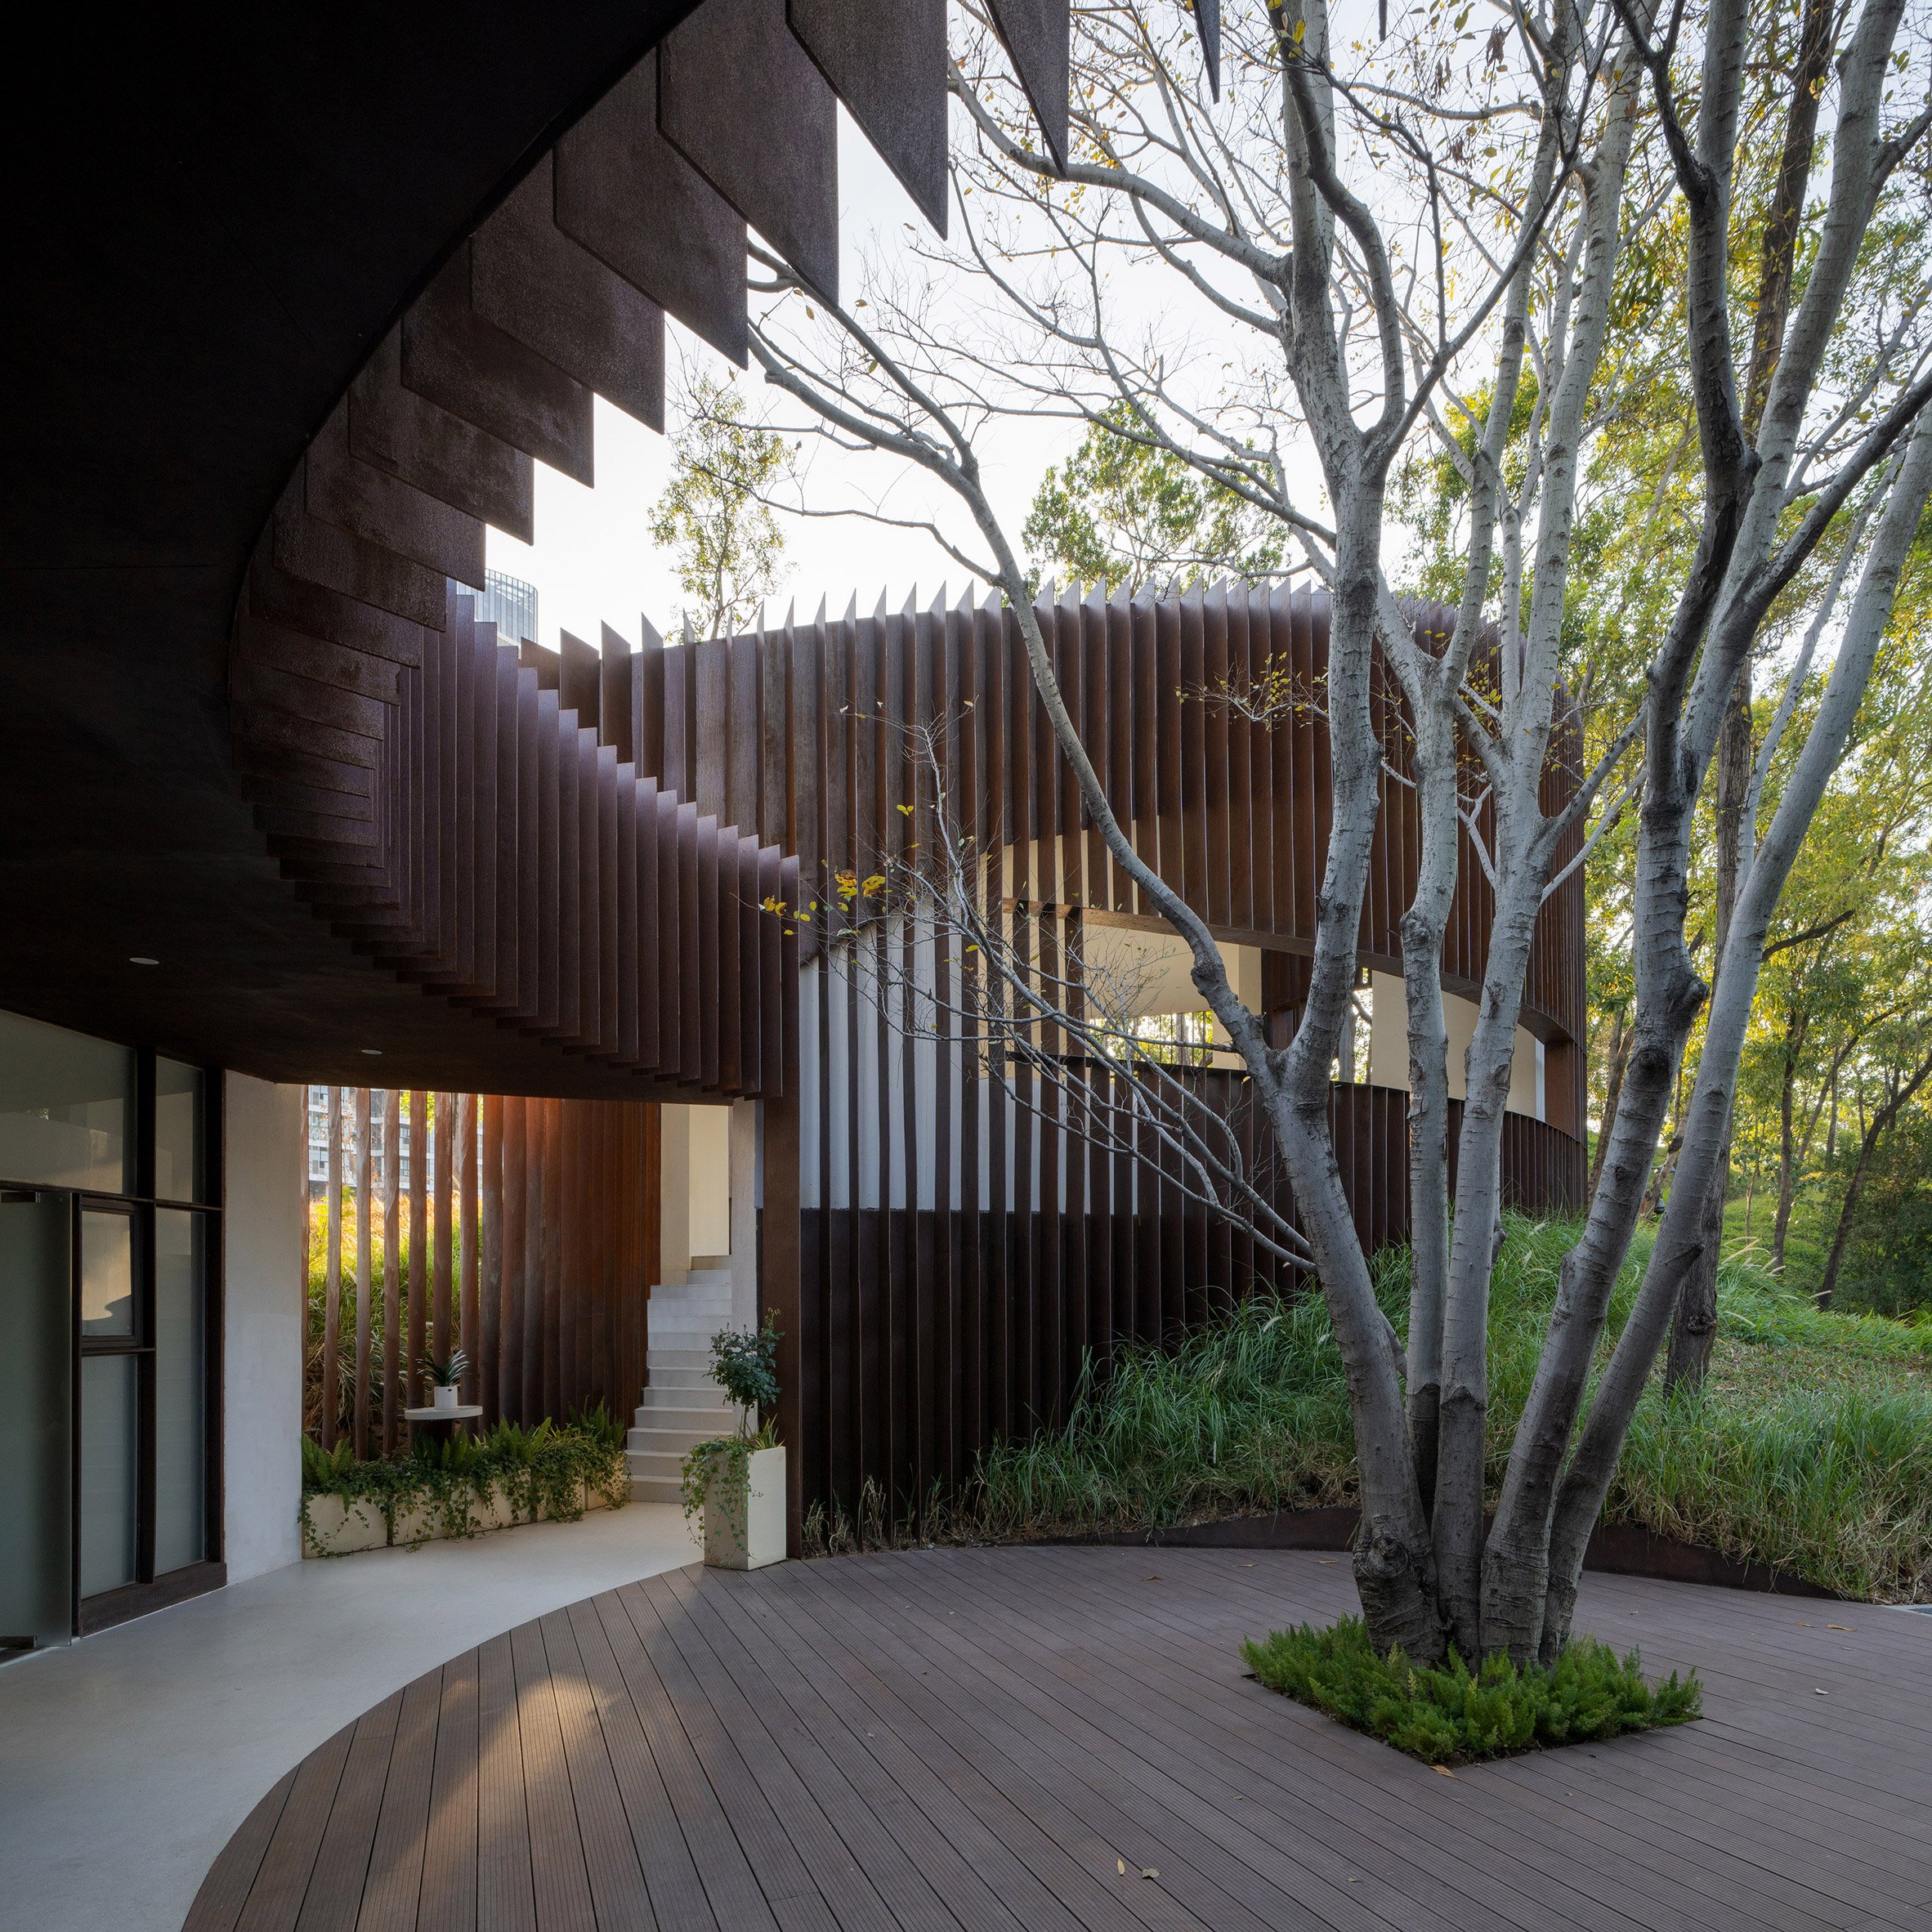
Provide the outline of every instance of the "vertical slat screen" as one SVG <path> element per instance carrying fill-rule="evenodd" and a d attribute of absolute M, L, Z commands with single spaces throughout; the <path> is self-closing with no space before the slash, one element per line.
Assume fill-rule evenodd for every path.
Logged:
<path fill-rule="evenodd" d="M 472 802 L 441 780 L 487 666 L 503 682 L 505 732 L 530 782 L 499 775 L 525 864 L 498 880 L 493 1011 L 692 1089 L 758 1093 L 766 1103 L 761 1300 L 785 1311 L 788 1382 L 783 1413 L 803 1500 L 855 1502 L 869 1482 L 897 1509 L 963 1481 L 985 1443 L 1062 1417 L 1085 1360 L 1219 1311 L 1253 1286 L 1288 1281 L 1249 1232 L 1205 1210 L 1155 1140 L 1105 1152 L 1089 1130 L 1101 1089 L 1053 1094 L 1031 1073 L 1019 1107 L 993 1092 L 980 1061 L 990 1043 L 959 1020 L 923 1037 L 861 979 L 916 968 L 953 989 L 964 967 L 905 926 L 856 932 L 835 884 L 931 847 L 939 798 L 981 853 L 984 915 L 1026 908 L 1031 972 L 1058 971 L 1089 915 L 1150 912 L 1097 839 L 1046 722 L 1013 613 L 966 600 L 794 623 L 758 637 L 616 651 L 597 667 L 573 643 L 570 692 L 548 652 L 516 665 L 456 599 L 445 637 L 400 680 L 409 742 L 387 859 L 426 946 L 463 979 L 485 964 L 456 865 Z M 1260 948 L 1270 1036 L 1285 1040 L 1303 996 L 1330 814 L 1329 752 L 1319 709 L 1328 642 L 1325 596 L 1285 585 L 1044 599 L 1040 619 L 1104 787 L 1143 856 L 1232 942 Z M 626 1407 L 642 1381 L 659 1213 L 656 1115 L 642 1102 L 441 1095 L 387 1096 L 405 1135 L 408 1235 L 385 1228 L 382 1357 L 402 1396 L 419 1402 L 421 1354 L 460 1344 L 486 1416 L 530 1420 L 601 1398 Z M 1505 1198 L 1533 1213 L 1573 1205 L 1581 1189 L 1581 879 L 1554 894 L 1537 929 L 1524 1021 L 1545 1043 L 1546 1117 L 1506 1120 Z M 1395 1089 L 1337 1085 L 1332 1100 L 1337 1157 L 1362 1240 L 1374 1246 L 1403 1239 L 1407 1213 L 1405 1097 Z M 1411 794 L 1389 779 L 1361 937 L 1362 964 L 1399 974 L 1399 919 L 1413 888 L 1418 829 Z M 1479 986 L 1491 898 L 1466 841 L 1443 975 L 1465 997 Z M 1267 1138 L 1238 1073 L 1193 1075 L 1251 1161 L 1268 1161 Z M 1255 718 L 1211 694 L 1281 678 L 1302 701 Z M 1553 737 L 1545 808 L 1575 784 L 1578 733 L 1567 719 Z M 1393 765 L 1404 758 L 1400 694 L 1377 669 L 1372 700 Z M 1422 610 L 1417 630 L 1439 637 L 1448 614 Z"/>
<path fill-rule="evenodd" d="M 384 1456 L 393 1454 L 400 1439 L 403 1386 L 400 1362 L 402 1225 L 400 1210 L 402 1140 L 401 1093 L 395 1089 L 382 1093 L 384 1137 L 383 1173 L 382 1180 L 384 1246 L 383 1271 L 383 1373 L 382 1450 Z"/>
<path fill-rule="evenodd" d="M 910 977 L 919 935 L 882 924 L 855 941 L 836 879 L 885 871 L 932 839 L 936 779 L 957 825 L 984 855 L 984 915 L 1028 906 L 1032 972 L 1058 973 L 1088 912 L 1147 914 L 1085 818 L 1035 691 L 1013 614 L 966 599 L 686 645 L 661 654 L 665 707 L 631 706 L 636 765 L 711 817 L 800 856 L 801 1076 L 796 1281 L 765 1284 L 798 1326 L 798 1384 L 787 1404 L 804 1498 L 856 1506 L 867 1483 L 899 1511 L 964 1479 L 984 1444 L 1063 1418 L 1085 1360 L 1223 1310 L 1249 1288 L 1292 1281 L 1248 1232 L 1206 1210 L 1156 1146 L 1103 1153 L 1082 1124 L 1103 1093 L 1053 1095 L 1023 1073 L 1024 1106 L 996 1100 L 977 1066 L 978 1044 L 950 1022 L 939 1040 L 862 989 L 861 980 Z M 1328 644 L 1326 597 L 1288 585 L 1138 597 L 1049 593 L 1038 608 L 1049 651 L 1104 788 L 1143 853 L 1228 941 L 1260 947 L 1272 1029 L 1284 1040 L 1300 1003 L 1330 821 L 1330 766 L 1320 708 Z M 1506 1198 L 1531 1212 L 1573 1205 L 1581 1183 L 1581 1112 L 1563 1105 L 1566 1045 L 1582 1022 L 1579 881 L 1568 884 L 1543 917 L 1527 993 L 1527 1022 L 1550 1042 L 1548 1120 L 1509 1116 L 1505 1148 Z M 1332 1102 L 1337 1156 L 1362 1239 L 1373 1247 L 1403 1240 L 1408 1218 L 1406 1098 L 1398 1090 L 1337 1085 Z M 1419 826 L 1407 788 L 1389 778 L 1361 941 L 1363 964 L 1400 974 L 1399 921 L 1414 888 Z M 1467 996 L 1479 986 L 1491 897 L 1465 836 L 1463 872 L 1445 950 L 1445 981 Z M 1206 1104 L 1232 1123 L 1247 1160 L 1268 1163 L 1267 1137 L 1238 1073 L 1198 1071 Z M 1402 768 L 1405 727 L 1399 691 L 1377 666 L 1371 695 L 1392 765 Z M 1212 698 L 1285 681 L 1301 701 L 1259 718 Z M 1554 740 L 1545 808 L 1575 782 L 1575 730 L 1567 723 Z M 1416 627 L 1438 648 L 1450 614 L 1422 610 Z M 935 956 L 934 976 L 958 975 L 961 962 Z"/>
<path fill-rule="evenodd" d="M 650 1291 L 660 1276 L 661 1158 L 659 1106 L 643 1102 L 548 1100 L 464 1094 L 406 1095 L 330 1088 L 324 1200 L 314 1210 L 323 1241 L 323 1332 L 309 1397 L 324 1447 L 347 1433 L 360 1456 L 394 1452 L 404 1442 L 400 1410 L 427 1348 L 464 1350 L 472 1365 L 463 1393 L 483 1407 L 485 1427 L 503 1419 L 526 1424 L 603 1404 L 626 1420 L 645 1382 Z M 353 1281 L 353 1334 L 344 1338 L 342 1301 Z M 350 1215 L 356 1232 L 350 1270 L 342 1266 Z M 405 1178 L 410 1215 L 400 1212 Z"/>

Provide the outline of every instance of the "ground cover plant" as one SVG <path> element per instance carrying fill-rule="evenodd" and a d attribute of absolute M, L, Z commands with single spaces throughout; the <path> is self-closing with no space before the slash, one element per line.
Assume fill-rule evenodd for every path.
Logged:
<path fill-rule="evenodd" d="M 1702 1715 L 1701 1689 L 1694 1673 L 1683 1680 L 1675 1673 L 1654 1687 L 1644 1678 L 1637 1652 L 1621 1657 L 1594 1638 L 1576 1636 L 1553 1666 L 1517 1666 L 1504 1657 L 1491 1657 L 1473 1673 L 1453 1649 L 1442 1666 L 1419 1668 L 1398 1649 L 1379 1652 L 1359 1617 L 1345 1617 L 1326 1630 L 1301 1625 L 1244 1644 L 1243 1654 L 1258 1681 L 1432 1764 L 1447 1765 L 1540 1748 L 1603 1740 L 1635 1731 L 1680 1724 Z"/>
<path fill-rule="evenodd" d="M 1751 1260 L 1733 1259 L 1722 1269 L 1715 1369 L 1703 1387 L 1666 1396 L 1657 1375 L 1639 1402 L 1603 1517 L 1775 1567 L 1849 1597 L 1881 1601 L 1932 1601 L 1932 1325 L 1823 1313 Z M 1004 1539 L 1170 1526 L 1244 1512 L 1357 1504 L 1353 1439 L 1342 1363 L 1319 1298 L 1252 1299 L 1165 1349 L 1124 1350 L 1105 1375 L 1090 1373 L 1064 1427 L 995 1448 L 982 1460 L 974 1498 L 953 1520 L 957 1532 Z M 1510 1219 L 1496 1272 L 1490 1335 L 1491 1371 L 1488 1487 L 1496 1495 L 1575 1223 Z M 1613 1348 L 1648 1258 L 1648 1237 L 1640 1233 L 1618 1282 L 1598 1360 Z M 1399 1328 L 1406 1301 L 1406 1255 L 1389 1250 L 1375 1260 L 1378 1297 Z"/>
<path fill-rule="evenodd" d="M 623 1426 L 601 1402 L 560 1424 L 547 1419 L 530 1428 L 503 1420 L 478 1438 L 456 1435 L 441 1443 L 420 1436 L 410 1449 L 396 1458 L 357 1460 L 347 1438 L 329 1452 L 308 1434 L 302 1436 L 302 1520 L 305 1533 L 312 1528 L 308 1506 L 316 1497 L 329 1496 L 378 1509 L 392 1541 L 399 1522 L 412 1518 L 447 1536 L 466 1536 L 476 1533 L 492 1491 L 501 1487 L 518 1519 L 581 1518 L 591 1492 L 614 1509 L 628 1502 L 629 1486 Z"/>

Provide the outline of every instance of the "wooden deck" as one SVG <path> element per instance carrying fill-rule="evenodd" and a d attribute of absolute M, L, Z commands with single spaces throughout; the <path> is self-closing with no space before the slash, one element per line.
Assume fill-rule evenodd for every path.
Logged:
<path fill-rule="evenodd" d="M 1655 1669 L 1695 1664 L 1706 1683 L 1706 1720 L 1683 1729 L 1439 1774 L 1244 1679 L 1239 1638 L 1351 1606 L 1344 1563 L 1311 1553 L 1058 1548 L 938 1551 L 793 1564 L 751 1576 L 686 1570 L 576 1603 L 456 1657 L 354 1720 L 281 1780 L 230 1842 L 189 1914 L 188 1932 L 467 1928 L 476 1932 L 683 1932 L 694 1928 L 1169 1929 L 1704 1932 L 1716 1927 L 1925 1931 L 1932 1917 L 1932 1617 L 1616 1577 L 1587 1578 L 1582 1621 Z"/>

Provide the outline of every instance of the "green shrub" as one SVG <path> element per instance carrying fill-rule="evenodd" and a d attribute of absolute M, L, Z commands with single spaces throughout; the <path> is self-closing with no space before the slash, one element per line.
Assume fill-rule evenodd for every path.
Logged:
<path fill-rule="evenodd" d="M 1353 1442 L 1346 1391 L 1325 1305 L 1313 1295 L 1286 1301 L 1257 1296 L 1223 1318 L 1183 1331 L 1169 1348 L 1137 1344 L 1118 1349 L 1106 1374 L 1089 1357 L 1066 1424 L 1021 1442 L 996 1443 L 982 1459 L 977 1513 L 980 1532 L 995 1536 L 1167 1525 L 1249 1509 L 1309 1507 L 1353 1502 Z"/>
<path fill-rule="evenodd" d="M 1605 1517 L 1772 1566 L 1850 1598 L 1905 1602 L 1932 1600 L 1932 1324 L 1823 1312 L 1750 1259 L 1732 1259 L 1720 1268 L 1717 1362 L 1701 1394 L 1666 1401 L 1657 1377 L 1639 1405 L 1605 1508 Z M 1312 1292 L 1288 1300 L 1259 1295 L 1170 1342 L 1119 1348 L 1107 1366 L 1089 1360 L 1065 1424 L 991 1447 L 946 1529 L 957 1536 L 999 1539 L 1159 1527 L 1250 1512 L 1355 1503 L 1353 1442 L 1344 1380 L 1324 1302 Z M 1534 1373 L 1563 1260 L 1579 1223 L 1510 1217 L 1491 1291 L 1489 1474 L 1493 1497 Z M 1622 1329 L 1653 1237 L 1640 1230 L 1614 1290 L 1599 1362 Z M 1407 1253 L 1390 1249 L 1371 1263 L 1379 1299 L 1399 1330 L 1407 1320 Z"/>
<path fill-rule="evenodd" d="M 704 1506 L 706 1494 L 716 1474 L 729 1471 L 722 1494 L 740 1510 L 744 1506 L 745 1466 L 753 1452 L 778 1447 L 776 1424 L 769 1413 L 780 1398 L 776 1362 L 782 1334 L 776 1308 L 768 1311 L 763 1326 L 757 1330 L 720 1330 L 712 1337 L 711 1348 L 713 1378 L 738 1411 L 738 1427 L 732 1435 L 700 1442 L 686 1453 L 681 1465 L 680 1491 L 684 1514 L 691 1518 Z M 767 1412 L 762 1426 L 752 1427 L 760 1411 Z"/>
<path fill-rule="evenodd" d="M 703 1506 L 714 1475 L 728 1470 L 725 1494 L 743 1500 L 748 1460 L 754 1452 L 778 1447 L 776 1424 L 767 1420 L 758 1431 L 704 1440 L 693 1446 L 684 1456 L 680 1469 L 680 1496 L 686 1518 L 694 1517 Z"/>
<path fill-rule="evenodd" d="M 330 1496 L 380 1509 L 392 1540 L 398 1521 L 421 1509 L 449 1536 L 475 1535 L 478 1509 L 500 1483 L 518 1517 L 575 1520 L 584 1513 L 586 1491 L 594 1491 L 610 1507 L 621 1507 L 630 1495 L 623 1430 L 600 1403 L 561 1427 L 547 1418 L 530 1429 L 501 1420 L 480 1438 L 455 1433 L 441 1442 L 419 1433 L 409 1452 L 391 1460 L 356 1460 L 347 1438 L 329 1452 L 306 1434 L 302 1439 L 304 1530 L 311 1528 L 307 1505 L 316 1496 Z"/>
<path fill-rule="evenodd" d="M 768 1312 L 764 1325 L 757 1330 L 720 1330 L 712 1337 L 711 1346 L 713 1379 L 741 1411 L 740 1433 L 756 1412 L 774 1408 L 780 1395 L 776 1369 L 777 1348 L 782 1338 L 776 1309 Z"/>
<path fill-rule="evenodd" d="M 1243 1645 L 1244 1656 L 1258 1681 L 1430 1764 L 1446 1765 L 1539 1748 L 1605 1739 L 1630 1732 L 1679 1724 L 1701 1715 L 1701 1688 L 1695 1675 L 1649 1684 L 1635 1651 L 1622 1658 L 1595 1639 L 1578 1635 L 1553 1667 L 1517 1668 L 1505 1657 L 1491 1658 L 1473 1674 L 1454 1651 L 1441 1669 L 1418 1668 L 1400 1649 L 1378 1653 L 1359 1618 L 1345 1617 L 1326 1630 L 1302 1625 Z"/>

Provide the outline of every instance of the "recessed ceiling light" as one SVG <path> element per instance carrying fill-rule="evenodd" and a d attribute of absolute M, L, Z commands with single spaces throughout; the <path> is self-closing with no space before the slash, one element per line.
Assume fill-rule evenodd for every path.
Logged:
<path fill-rule="evenodd" d="M 363 1054 L 372 1057 L 380 1057 L 381 1049 L 366 1048 L 360 1050 Z"/>
<path fill-rule="evenodd" d="M 157 966 L 159 963 L 157 959 L 140 955 L 130 955 L 129 963 L 140 966 L 148 967 Z"/>

